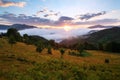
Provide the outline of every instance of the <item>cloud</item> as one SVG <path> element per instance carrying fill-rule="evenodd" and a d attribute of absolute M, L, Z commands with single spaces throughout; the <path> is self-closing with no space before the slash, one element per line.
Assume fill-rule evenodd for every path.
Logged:
<path fill-rule="evenodd" d="M 57 16 L 61 13 L 57 12 L 59 13 L 55 13 L 45 14 L 44 17 L 55 16 Z"/>
<path fill-rule="evenodd" d="M 44 9 L 37 12 L 36 15 L 38 16 L 40 14 L 44 16 L 44 17 L 57 16 L 61 13 L 59 12 L 54 12 L 53 10 L 49 10 L 46 8 L 44 8 Z"/>
<path fill-rule="evenodd" d="M 62 26 L 67 24 L 68 25 L 72 25 L 74 23 L 71 21 L 75 19 L 70 17 L 65 16 L 61 16 L 57 21 L 55 21 L 53 25 L 58 26 Z"/>
<path fill-rule="evenodd" d="M 26 3 L 27 2 L 14 2 L 10 1 L 0 0 L 0 7 L 8 7 L 13 6 L 20 7 L 24 7 Z"/>
<path fill-rule="evenodd" d="M 47 7 L 46 9 L 45 7 L 44 9 L 39 11 L 36 13 L 37 15 L 41 14 L 49 12 L 48 11 Z"/>
<path fill-rule="evenodd" d="M 108 24 L 112 24 L 120 22 L 120 20 L 118 19 L 101 19 L 99 20 L 90 21 L 82 22 L 76 22 L 75 25 L 94 25 L 103 24 L 101 25 L 105 24 L 104 25 Z"/>
<path fill-rule="evenodd" d="M 67 24 L 68 25 L 93 25 L 102 24 L 100 25 L 112 24 L 119 23 L 120 21 L 119 19 L 110 19 L 112 18 L 108 19 L 104 18 L 106 19 L 100 19 L 92 21 L 86 21 L 82 22 L 84 21 L 74 22 L 75 19 L 71 17 L 65 16 L 61 16 L 58 20 L 52 21 L 54 20 L 39 17 L 33 16 L 28 16 L 24 14 L 14 15 L 16 14 L 5 12 L 7 13 L 0 14 L 1 21 L 3 19 L 7 21 L 8 22 L 12 23 L 13 24 L 26 24 L 30 25 L 43 26 L 57 26 L 55 27 L 59 26 L 63 27 L 62 26 Z"/>
<path fill-rule="evenodd" d="M 4 19 L 0 18 L 0 24 L 10 25 L 12 24 Z"/>
<path fill-rule="evenodd" d="M 6 19 L 5 20 L 10 22 L 14 24 L 24 24 L 35 25 L 39 25 L 43 26 L 41 25 L 55 26 L 60 26 L 66 24 L 72 24 L 72 22 L 73 18 L 65 16 L 61 16 L 58 20 L 54 21 L 49 19 L 42 18 L 34 16 L 28 16 L 24 14 L 14 15 L 16 14 L 11 13 L 7 13 L 9 12 L 2 14 L 1 13 L 0 18 Z"/>
<path fill-rule="evenodd" d="M 59 21 L 64 22 L 64 21 L 68 21 L 75 20 L 73 18 L 65 16 L 61 16 L 59 19 Z"/>
<path fill-rule="evenodd" d="M 52 22 L 48 19 L 41 18 L 32 16 L 28 16 L 24 14 L 19 14 L 18 16 L 14 14 L 10 13 L 6 13 L 1 15 L 0 14 L 0 18 L 6 19 L 8 21 L 14 24 L 17 24 L 15 23 L 20 24 L 24 24 L 37 25 L 45 25 L 46 24 L 47 25 L 51 23 Z"/>
<path fill-rule="evenodd" d="M 100 16 L 106 14 L 106 13 L 107 12 L 103 11 L 98 13 L 91 13 L 93 14 L 88 13 L 83 15 L 76 16 L 81 20 L 88 20 L 94 17 Z"/>

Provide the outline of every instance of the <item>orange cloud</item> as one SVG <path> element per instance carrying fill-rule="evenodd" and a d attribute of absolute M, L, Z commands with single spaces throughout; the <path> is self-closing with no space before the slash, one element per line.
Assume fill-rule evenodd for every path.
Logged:
<path fill-rule="evenodd" d="M 18 2 L 6 1 L 0 0 L 0 7 L 6 7 L 13 6 L 20 7 L 24 7 L 26 3 L 27 2 Z"/>

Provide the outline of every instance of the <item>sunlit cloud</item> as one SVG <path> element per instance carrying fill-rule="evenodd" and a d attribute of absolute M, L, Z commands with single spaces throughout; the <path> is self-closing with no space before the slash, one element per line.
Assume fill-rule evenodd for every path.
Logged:
<path fill-rule="evenodd" d="M 13 23 L 9 23 L 11 22 L 4 20 L 6 19 L 0 18 L 0 24 L 11 25 Z"/>
<path fill-rule="evenodd" d="M 20 7 L 24 7 L 26 3 L 27 2 L 14 2 L 10 1 L 0 0 L 0 7 L 8 7 L 13 6 Z"/>
<path fill-rule="evenodd" d="M 41 18 L 43 17 L 31 16 L 30 16 L 23 14 L 16 15 L 16 14 L 5 12 L 7 13 L 0 14 L 0 18 L 6 20 L 8 22 L 9 22 L 13 24 L 25 24 L 38 26 L 41 27 L 39 26 L 43 27 L 48 28 L 55 26 L 53 27 L 64 27 L 66 25 L 71 27 L 72 26 L 90 25 L 95 25 L 99 24 L 104 25 L 109 25 L 116 24 L 120 23 L 120 20 L 116 18 L 105 18 L 97 19 L 93 20 L 81 21 L 74 22 L 74 20 L 76 20 L 75 18 L 66 16 L 61 16 L 56 20 L 46 19 L 45 17 Z"/>

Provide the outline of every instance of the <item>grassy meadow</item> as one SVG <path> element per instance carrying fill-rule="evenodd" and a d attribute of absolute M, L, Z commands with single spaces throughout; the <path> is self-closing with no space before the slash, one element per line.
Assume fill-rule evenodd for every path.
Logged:
<path fill-rule="evenodd" d="M 84 51 L 88 53 L 91 55 L 82 57 L 73 55 L 69 55 L 69 52 L 72 51 L 76 52 L 78 51 L 66 49 L 65 53 L 62 58 L 59 50 L 56 50 L 52 49 L 52 55 L 51 55 L 47 53 L 47 49 L 45 49 L 40 53 L 36 52 L 36 47 L 32 45 L 27 45 L 24 43 L 17 42 L 17 43 L 12 46 L 9 44 L 7 38 L 0 38 L 0 80 L 120 80 L 120 54 L 114 53 L 110 53 L 101 51 L 89 50 Z"/>

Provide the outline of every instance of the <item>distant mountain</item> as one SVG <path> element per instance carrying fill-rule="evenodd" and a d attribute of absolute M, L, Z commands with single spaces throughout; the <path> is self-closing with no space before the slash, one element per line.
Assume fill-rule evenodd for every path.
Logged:
<path fill-rule="evenodd" d="M 97 25 L 93 26 L 87 27 L 91 29 L 97 28 L 101 28 L 106 29 L 116 27 L 120 27 L 120 26 L 106 26 L 100 25 Z"/>
<path fill-rule="evenodd" d="M 120 42 L 120 27 L 115 27 L 111 28 L 98 31 L 93 32 L 89 34 L 81 36 L 81 37 L 69 39 L 64 40 L 60 42 L 60 44 L 69 45 L 67 44 L 72 45 L 73 45 L 80 42 L 81 43 L 85 42 L 89 42 L 94 44 L 95 42 L 95 44 L 98 43 L 102 43 L 110 41 L 113 41 Z"/>
<path fill-rule="evenodd" d="M 100 30 L 92 30 L 90 31 L 86 34 L 91 34 L 95 32 L 98 32 Z"/>
<path fill-rule="evenodd" d="M 30 29 L 31 28 L 37 28 L 35 26 L 31 26 L 23 24 L 14 24 L 12 25 L 0 25 L 0 30 L 6 30 L 10 28 L 16 28 L 18 30 Z"/>

